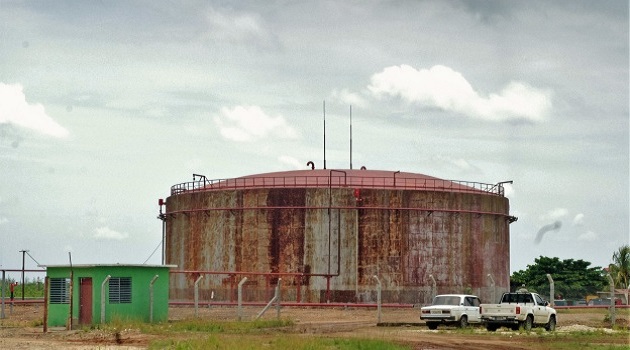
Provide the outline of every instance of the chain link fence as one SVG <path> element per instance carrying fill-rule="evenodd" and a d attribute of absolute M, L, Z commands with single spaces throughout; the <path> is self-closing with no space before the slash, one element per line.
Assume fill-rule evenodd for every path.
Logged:
<path fill-rule="evenodd" d="M 182 273 L 171 273 L 171 290 L 169 319 L 194 319 L 225 321 L 248 321 L 277 319 L 297 321 L 301 324 L 316 323 L 331 323 L 411 324 L 420 323 L 420 307 L 431 304 L 433 297 L 439 294 L 471 294 L 479 296 L 483 303 L 497 303 L 502 294 L 508 290 L 490 285 L 474 289 L 457 286 L 436 286 L 430 283 L 425 286 L 402 288 L 389 286 L 375 276 L 371 284 L 362 286 L 350 291 L 343 291 L 311 288 L 312 284 L 320 286 L 335 285 L 325 276 L 312 276 L 307 281 L 303 276 L 274 274 Z M 0 286 L 0 318 L 10 317 L 14 307 L 24 304 L 43 305 L 45 270 L 25 270 L 22 284 L 22 270 L 1 270 L 3 276 Z M 586 286 L 582 288 L 597 291 L 575 298 L 566 297 L 566 286 L 555 284 L 551 275 L 548 283 L 534 290 L 558 309 L 587 307 L 608 308 L 613 322 L 615 318 L 615 308 L 628 304 L 628 290 L 614 290 L 614 298 L 609 290 L 599 290 L 595 287 Z M 13 303 L 10 298 L 11 283 L 19 282 L 13 288 Z M 23 293 L 22 286 L 27 288 Z M 181 284 L 182 276 L 185 283 Z"/>
<path fill-rule="evenodd" d="M 204 285 L 200 283 L 203 279 L 198 276 L 187 293 L 193 296 L 193 300 L 171 300 L 175 311 L 171 316 L 175 318 L 195 317 L 212 320 L 227 320 L 250 321 L 261 319 L 297 319 L 300 323 L 319 322 L 354 322 L 408 324 L 420 323 L 420 307 L 429 305 L 436 294 L 471 294 L 481 296 L 482 303 L 498 303 L 503 293 L 509 291 L 492 285 L 474 289 L 455 286 L 426 286 L 409 289 L 394 289 L 384 284 L 375 276 L 373 285 L 365 286 L 357 291 L 353 301 L 343 302 L 327 302 L 327 297 L 343 295 L 347 298 L 347 293 L 323 290 L 317 291 L 307 290 L 293 279 L 274 278 L 275 285 L 268 281 L 262 290 L 259 283 L 251 283 L 249 277 L 235 275 L 229 285 Z M 627 291 L 615 291 L 615 297 L 611 300 L 611 292 L 605 290 L 587 294 L 580 298 L 559 299 L 564 289 L 554 290 L 555 285 L 550 275 L 549 283 L 531 292 L 536 292 L 558 309 L 567 308 L 593 307 L 608 308 L 614 325 L 615 307 L 628 304 Z M 314 294 L 324 302 L 309 300 L 308 293 Z M 593 286 L 585 286 L 584 290 L 598 290 Z"/>

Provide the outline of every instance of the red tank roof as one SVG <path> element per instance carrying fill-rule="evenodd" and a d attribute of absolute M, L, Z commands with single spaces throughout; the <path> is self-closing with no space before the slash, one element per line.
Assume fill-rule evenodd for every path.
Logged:
<path fill-rule="evenodd" d="M 345 169 L 315 169 L 311 170 L 299 170 L 254 174 L 231 179 L 203 180 L 176 185 L 172 187 L 171 193 L 176 194 L 191 191 L 202 191 L 228 189 L 266 188 L 303 188 L 307 187 L 318 188 L 339 187 L 362 188 L 380 188 L 418 190 L 450 191 L 455 192 L 487 192 L 497 194 L 502 194 L 502 187 L 495 185 L 466 181 L 446 180 L 421 174 L 396 171 Z"/>

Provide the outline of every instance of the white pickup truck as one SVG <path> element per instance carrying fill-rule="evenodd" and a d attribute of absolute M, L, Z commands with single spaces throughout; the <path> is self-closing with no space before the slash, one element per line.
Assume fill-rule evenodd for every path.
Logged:
<path fill-rule="evenodd" d="M 425 321 L 428 328 L 432 330 L 436 330 L 439 324 L 450 325 L 455 325 L 461 328 L 465 328 L 471 323 L 480 323 L 479 310 L 480 300 L 477 296 L 461 294 L 445 294 L 437 295 L 433 300 L 432 305 L 421 308 L 420 319 Z"/>
<path fill-rule="evenodd" d="M 481 321 L 485 326 L 488 331 L 495 331 L 502 326 L 508 327 L 516 331 L 520 327 L 529 332 L 533 326 L 543 326 L 547 331 L 551 331 L 555 330 L 557 319 L 556 310 L 550 307 L 548 302 L 544 300 L 536 293 L 519 290 L 518 292 L 504 293 L 499 304 L 480 304 L 480 315 Z"/>

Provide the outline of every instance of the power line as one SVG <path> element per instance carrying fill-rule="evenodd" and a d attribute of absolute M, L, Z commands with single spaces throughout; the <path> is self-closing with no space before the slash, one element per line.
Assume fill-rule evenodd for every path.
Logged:
<path fill-rule="evenodd" d="M 161 246 L 162 242 L 160 241 L 156 247 L 150 255 L 143 263 L 144 264 L 146 264 L 148 260 L 152 257 L 160 246 Z"/>
<path fill-rule="evenodd" d="M 39 266 L 40 266 L 42 265 L 31 256 L 33 255 L 30 255 L 29 251 L 25 251 L 26 255 L 27 255 Z M 42 269 L 44 268 L 42 267 L 41 267 Z"/>

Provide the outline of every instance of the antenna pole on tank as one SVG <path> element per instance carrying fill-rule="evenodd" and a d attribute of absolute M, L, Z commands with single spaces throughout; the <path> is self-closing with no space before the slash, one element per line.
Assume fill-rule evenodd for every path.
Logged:
<path fill-rule="evenodd" d="M 323 168 L 326 169 L 326 132 L 325 113 L 325 99 L 323 102 L 323 128 L 324 126 L 323 135 L 323 160 L 324 164 Z"/>
<path fill-rule="evenodd" d="M 350 104 L 350 169 L 352 170 L 353 166 L 352 168 L 352 107 Z"/>

